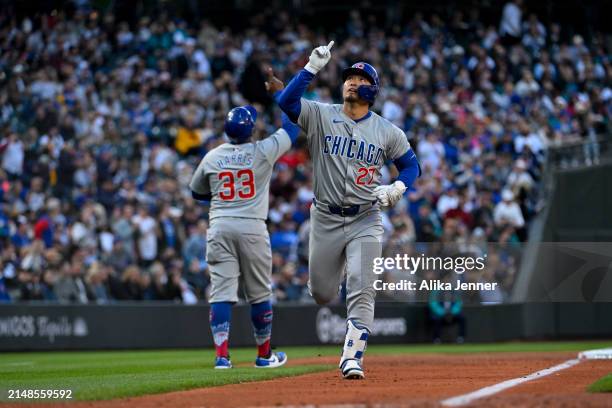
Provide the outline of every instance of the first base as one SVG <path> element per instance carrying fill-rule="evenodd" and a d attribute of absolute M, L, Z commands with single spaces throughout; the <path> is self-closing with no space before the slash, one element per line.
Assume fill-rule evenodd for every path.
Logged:
<path fill-rule="evenodd" d="M 604 349 L 600 349 L 592 350 L 581 352 L 578 354 L 578 358 L 581 359 L 612 359 L 612 348 L 606 348 Z"/>

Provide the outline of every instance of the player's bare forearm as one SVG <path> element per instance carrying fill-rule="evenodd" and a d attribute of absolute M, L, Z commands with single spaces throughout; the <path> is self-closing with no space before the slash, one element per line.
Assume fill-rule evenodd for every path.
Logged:
<path fill-rule="evenodd" d="M 280 79 L 275 76 L 272 67 L 269 67 L 267 71 L 268 79 L 265 83 L 266 90 L 270 93 L 274 95 L 283 90 L 285 86 L 284 85 L 284 84 Z"/>

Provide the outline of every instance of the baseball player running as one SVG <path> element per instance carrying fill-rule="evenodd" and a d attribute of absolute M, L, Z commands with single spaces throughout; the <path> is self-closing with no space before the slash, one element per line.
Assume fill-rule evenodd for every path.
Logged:
<path fill-rule="evenodd" d="M 195 172 L 190 184 L 193 197 L 198 200 L 210 201 L 210 226 L 207 236 L 207 260 L 211 273 L 210 324 L 216 350 L 215 369 L 227 369 L 232 367 L 228 347 L 232 305 L 238 301 L 239 280 L 243 284 L 245 298 L 251 305 L 251 317 L 258 353 L 254 367 L 271 368 L 282 366 L 288 360 L 284 352 L 272 352 L 270 345 L 273 312 L 270 300 L 272 259 L 269 235 L 265 223 L 268 214 L 269 186 L 274 163 L 289 149 L 299 133 L 299 128 L 283 114 L 283 127 L 264 140 L 255 142 L 250 141 L 255 124 L 257 113 L 252 106 L 233 108 L 226 117 L 225 131 L 230 141 L 217 147 L 205 155 Z"/>
<path fill-rule="evenodd" d="M 312 295 L 319 305 L 335 299 L 345 272 L 347 280 L 347 330 L 339 367 L 345 379 L 364 379 L 362 362 L 374 316 L 375 292 L 372 285 L 375 276 L 372 271 L 373 257 L 381 257 L 383 230 L 379 206 L 394 206 L 420 173 L 420 167 L 403 131 L 390 122 L 369 110 L 376 98 L 379 88 L 378 74 L 372 66 L 364 62 L 358 62 L 343 71 L 343 104 L 324 104 L 306 100 L 301 96 L 315 76 L 330 60 L 333 40 L 326 46 L 320 46 L 313 50 L 306 65 L 276 97 L 280 108 L 306 132 L 314 170 L 314 191 L 315 199 L 311 208 L 311 223 L 309 257 L 309 287 Z M 389 185 L 380 185 L 381 167 L 388 161 L 392 161 L 400 172 L 397 180 Z M 270 74 L 269 84 L 281 82 Z"/>

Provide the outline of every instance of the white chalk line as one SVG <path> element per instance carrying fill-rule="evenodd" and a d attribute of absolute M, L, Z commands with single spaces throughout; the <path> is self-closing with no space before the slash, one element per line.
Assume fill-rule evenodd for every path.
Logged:
<path fill-rule="evenodd" d="M 482 388 L 473 392 L 446 399 L 440 402 L 444 406 L 453 407 L 466 405 L 476 400 L 493 395 L 507 389 L 532 380 L 544 377 L 564 369 L 569 368 L 579 363 L 582 360 L 576 359 L 571 359 L 555 366 L 541 370 L 526 376 L 512 379 L 490 386 Z"/>

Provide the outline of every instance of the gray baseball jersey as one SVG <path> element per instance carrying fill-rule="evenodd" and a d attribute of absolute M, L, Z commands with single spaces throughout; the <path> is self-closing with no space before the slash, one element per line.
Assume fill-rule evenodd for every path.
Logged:
<path fill-rule="evenodd" d="M 236 145 L 228 143 L 223 144 L 212 150 L 202 159 L 192 178 L 190 185 L 191 190 L 199 194 L 212 194 L 209 217 L 211 220 L 220 217 L 232 217 L 249 218 L 265 220 L 268 216 L 269 198 L 269 186 L 274 163 L 291 148 L 291 141 L 286 131 L 281 128 L 272 135 L 261 141 Z"/>
<path fill-rule="evenodd" d="M 314 174 L 314 194 L 317 199 L 328 204 L 344 206 L 371 203 L 374 198 L 372 190 L 380 184 L 380 170 L 386 161 L 397 159 L 411 149 L 404 132 L 387 120 L 372 112 L 357 122 L 348 117 L 343 111 L 343 106 L 338 104 L 325 104 L 302 99 L 298 124 L 306 133 L 312 158 Z"/>

